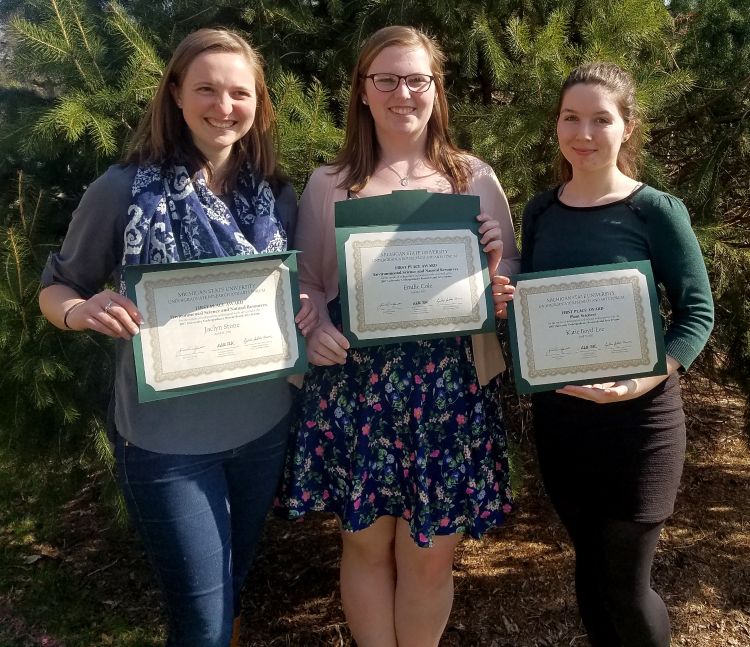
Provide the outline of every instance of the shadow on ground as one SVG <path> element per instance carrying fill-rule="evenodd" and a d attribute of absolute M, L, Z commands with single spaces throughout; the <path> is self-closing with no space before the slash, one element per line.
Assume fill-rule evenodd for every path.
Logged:
<path fill-rule="evenodd" d="M 750 644 L 750 453 L 740 427 L 740 402 L 715 395 L 688 402 L 688 455 L 675 513 L 665 530 L 654 567 L 655 586 L 663 596 L 673 618 L 673 645 L 691 647 L 738 647 Z M 525 438 L 517 451 L 526 478 L 519 495 L 520 509 L 510 522 L 481 541 L 465 541 L 459 548 L 455 571 L 456 603 L 441 645 L 447 647 L 584 647 L 589 644 L 577 616 L 572 582 L 573 552 L 546 499 L 535 472 L 532 439 Z M 245 645 L 352 646 L 336 591 L 339 545 L 335 521 L 315 515 L 303 523 L 289 524 L 274 519 L 269 522 L 257 564 L 254 586 L 247 593 Z"/>
<path fill-rule="evenodd" d="M 654 582 L 671 611 L 674 647 L 744 647 L 750 644 L 750 452 L 741 428 L 740 400 L 713 393 L 688 401 L 688 455 L 675 514 L 666 527 L 654 567 Z M 9 543 L 0 528 L 3 550 L 18 551 L 18 566 L 0 576 L 11 585 L 10 592 L 0 596 L 0 643 L 5 647 L 98 647 L 105 645 L 140 647 L 159 645 L 164 629 L 156 589 L 133 536 L 113 523 L 101 508 L 97 487 L 85 488 L 59 509 L 60 527 L 46 544 Z M 547 501 L 535 473 L 532 439 L 516 433 L 518 473 L 526 475 L 517 495 L 520 509 L 505 526 L 480 541 L 467 540 L 459 546 L 455 569 L 456 599 L 442 647 L 587 647 L 588 643 L 577 616 L 572 584 L 573 552 Z M 343 619 L 337 587 L 340 541 L 334 519 L 312 515 L 301 524 L 269 519 L 254 571 L 245 593 L 243 647 L 349 647 L 353 644 Z M 50 576 L 50 589 L 38 586 L 41 579 Z M 72 604 L 86 599 L 87 606 Z"/>

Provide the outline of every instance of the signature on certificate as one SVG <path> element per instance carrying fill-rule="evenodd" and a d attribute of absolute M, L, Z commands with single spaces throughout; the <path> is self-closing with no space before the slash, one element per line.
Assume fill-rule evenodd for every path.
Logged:
<path fill-rule="evenodd" d="M 548 357 L 563 357 L 569 354 L 571 347 L 569 346 L 554 346 L 556 347 L 551 347 L 546 350 L 545 355 Z"/>
<path fill-rule="evenodd" d="M 272 335 L 258 335 L 253 337 L 247 337 L 243 339 L 243 345 L 255 345 L 266 342 L 272 339 Z"/>
<path fill-rule="evenodd" d="M 380 303 L 377 307 L 377 310 L 383 312 L 394 312 L 402 306 L 402 302 L 393 302 L 388 301 Z"/>
<path fill-rule="evenodd" d="M 632 340 L 626 339 L 616 340 L 606 341 L 604 345 L 607 351 L 614 354 L 627 352 L 631 349 L 632 345 Z"/>
<path fill-rule="evenodd" d="M 191 346 L 187 347 L 182 347 L 178 348 L 176 355 L 178 357 L 186 357 L 195 356 L 201 354 L 205 348 L 205 346 Z"/>

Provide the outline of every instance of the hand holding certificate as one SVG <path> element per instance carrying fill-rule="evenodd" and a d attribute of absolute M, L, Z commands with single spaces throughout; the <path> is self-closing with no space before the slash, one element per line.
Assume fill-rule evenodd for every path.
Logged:
<path fill-rule="evenodd" d="M 666 363 L 655 287 L 649 261 L 513 276 L 516 291 L 509 307 L 509 323 L 518 393 L 550 390 L 569 384 L 581 384 L 641 376 L 666 374 Z"/>
<path fill-rule="evenodd" d="M 339 202 L 336 206 L 336 232 L 344 326 L 344 332 L 354 347 L 491 330 L 495 330 L 488 290 L 487 260 L 479 245 L 479 224 L 474 220 L 479 211 L 478 197 L 429 193 L 425 191 L 398 191 L 389 195 Z"/>
<path fill-rule="evenodd" d="M 125 276 L 129 294 L 138 306 L 145 320 L 140 333 L 134 340 L 139 397 L 142 402 L 274 377 L 294 372 L 303 372 L 305 367 L 303 343 L 295 327 L 294 312 L 300 309 L 294 271 L 296 267 L 293 254 L 286 253 L 213 259 L 206 261 L 127 267 Z"/>

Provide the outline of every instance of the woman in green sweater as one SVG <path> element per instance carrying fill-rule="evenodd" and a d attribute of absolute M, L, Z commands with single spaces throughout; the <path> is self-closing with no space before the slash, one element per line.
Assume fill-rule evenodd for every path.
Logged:
<path fill-rule="evenodd" d="M 713 305 L 704 262 L 684 204 L 676 198 L 635 180 L 641 138 L 632 77 L 613 64 L 595 63 L 574 69 L 563 84 L 557 111 L 560 186 L 536 196 L 526 207 L 522 230 L 522 272 L 533 272 L 650 259 L 656 280 L 671 305 L 671 319 L 664 333 L 668 374 L 583 386 L 572 385 L 533 396 L 533 411 L 540 467 L 547 491 L 574 545 L 576 556 L 575 584 L 580 612 L 593 647 L 667 647 L 670 642 L 669 618 L 663 601 L 650 585 L 651 565 L 661 529 L 672 512 L 684 461 L 685 428 L 678 376 L 689 367 L 705 345 L 713 325 Z M 498 314 L 503 317 L 514 290 L 507 277 L 494 277 L 494 291 Z"/>

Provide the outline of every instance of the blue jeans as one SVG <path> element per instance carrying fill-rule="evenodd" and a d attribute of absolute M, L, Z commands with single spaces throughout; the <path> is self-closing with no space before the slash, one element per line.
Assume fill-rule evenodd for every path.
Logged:
<path fill-rule="evenodd" d="M 259 439 L 232 450 L 206 455 L 175 455 L 150 452 L 136 447 L 118 435 L 115 448 L 118 477 L 132 521 L 145 546 L 149 560 L 157 576 L 165 601 L 169 622 L 167 647 L 227 647 L 231 639 L 233 618 L 240 613 L 240 593 L 281 474 L 290 420 L 286 416 L 280 423 Z"/>

